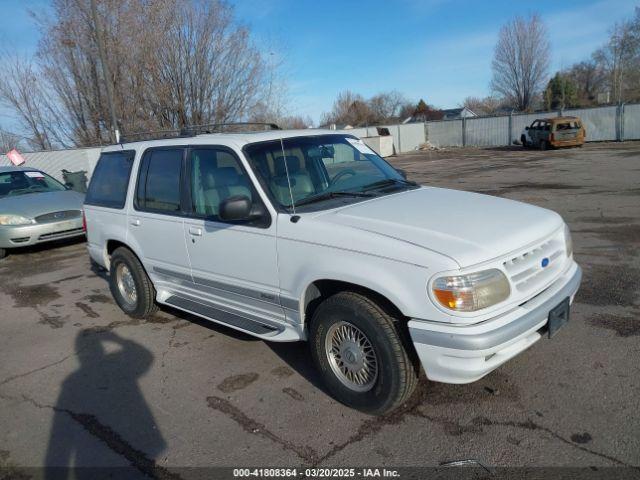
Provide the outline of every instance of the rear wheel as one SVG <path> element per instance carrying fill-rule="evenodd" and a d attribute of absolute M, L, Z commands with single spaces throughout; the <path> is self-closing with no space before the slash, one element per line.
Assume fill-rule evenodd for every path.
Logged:
<path fill-rule="evenodd" d="M 547 141 L 545 140 L 540 140 L 539 145 L 539 149 L 543 151 L 546 150 L 547 150 L 548 146 Z"/>
<path fill-rule="evenodd" d="M 370 414 L 383 414 L 396 408 L 409 399 L 417 383 L 417 371 L 410 357 L 408 341 L 404 341 L 398 320 L 387 313 L 376 303 L 366 296 L 352 292 L 341 292 L 325 300 L 314 313 L 310 327 L 310 343 L 312 357 L 330 393 L 339 401 L 349 406 Z"/>
<path fill-rule="evenodd" d="M 128 248 L 120 247 L 113 252 L 111 259 L 109 284 L 112 294 L 120 308 L 131 317 L 138 318 L 148 317 L 157 311 L 157 306 L 155 302 L 155 290 L 143 267 L 137 257 Z"/>
<path fill-rule="evenodd" d="M 521 137 L 521 143 L 523 147 L 523 148 L 527 148 L 528 146 L 526 139 L 526 138 L 523 134 Z"/>

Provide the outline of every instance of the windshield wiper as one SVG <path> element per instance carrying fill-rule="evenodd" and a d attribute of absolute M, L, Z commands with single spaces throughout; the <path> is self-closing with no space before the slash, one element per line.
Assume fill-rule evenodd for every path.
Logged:
<path fill-rule="evenodd" d="M 386 179 L 374 182 L 366 186 L 363 190 L 365 191 L 372 190 L 384 187 L 394 185 L 411 186 L 415 186 L 419 185 L 415 182 L 409 181 L 408 180 L 394 179 L 388 178 L 390 179 Z"/>
<path fill-rule="evenodd" d="M 339 197 L 373 197 L 374 195 L 369 193 L 359 192 L 337 191 L 328 191 L 330 192 L 325 192 L 305 198 L 299 201 L 295 202 L 295 206 L 299 206 Z"/>

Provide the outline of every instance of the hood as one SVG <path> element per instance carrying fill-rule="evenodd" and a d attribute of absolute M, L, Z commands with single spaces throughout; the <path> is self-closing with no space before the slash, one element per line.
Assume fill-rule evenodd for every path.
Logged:
<path fill-rule="evenodd" d="M 83 194 L 68 189 L 63 191 L 33 193 L 0 198 L 0 214 L 7 214 L 22 215 L 30 219 L 43 214 L 66 210 L 82 210 L 84 198 Z"/>
<path fill-rule="evenodd" d="M 516 201 L 463 191 L 430 187 L 424 187 L 419 189 L 382 197 L 327 212 L 319 216 L 319 220 L 363 230 L 396 239 L 438 252 L 455 260 L 462 268 L 483 262 L 509 253 L 551 234 L 563 225 L 563 221 L 559 215 L 549 210 Z"/>

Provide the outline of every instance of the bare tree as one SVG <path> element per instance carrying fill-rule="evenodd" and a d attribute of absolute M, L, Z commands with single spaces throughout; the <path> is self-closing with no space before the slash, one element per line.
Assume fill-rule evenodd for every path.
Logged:
<path fill-rule="evenodd" d="M 478 115 L 495 115 L 500 109 L 504 107 L 506 102 L 502 99 L 494 96 L 489 96 L 482 98 L 470 96 L 464 99 L 462 106 L 467 108 Z"/>
<path fill-rule="evenodd" d="M 113 90 L 119 130 L 125 133 L 182 127 L 186 125 L 246 120 L 261 101 L 270 105 L 282 89 L 272 83 L 281 79 L 269 73 L 263 54 L 254 44 L 248 29 L 237 22 L 231 6 L 221 0 L 96 0 L 96 16 L 99 20 L 104 47 L 104 64 L 99 61 L 97 35 L 90 0 L 52 0 L 50 12 L 33 14 L 42 34 L 35 60 L 6 62 L 11 73 L 0 78 L 0 100 L 14 111 L 39 148 L 50 148 L 52 144 L 84 146 L 109 142 L 111 123 L 106 93 L 106 84 Z M 102 66 L 109 74 L 105 82 Z"/>
<path fill-rule="evenodd" d="M 248 30 L 234 24 L 231 6 L 221 2 L 194 1 L 186 3 L 177 1 L 172 7 L 169 27 L 163 40 L 163 48 L 154 49 L 157 69 L 151 72 L 152 91 L 159 91 L 164 95 L 156 99 L 163 110 L 159 113 L 167 118 L 172 125 L 180 127 L 187 124 L 218 123 L 241 118 L 247 114 L 252 106 L 257 102 L 261 84 L 264 80 L 265 65 L 260 53 L 251 43 Z"/>
<path fill-rule="evenodd" d="M 398 120 L 403 107 L 408 103 L 406 99 L 399 91 L 389 91 L 380 93 L 372 97 L 368 102 L 372 117 L 375 122 L 388 122 Z"/>
<path fill-rule="evenodd" d="M 29 142 L 30 146 L 41 149 L 51 148 L 51 131 L 49 119 L 47 115 L 48 111 L 46 104 L 46 94 L 36 67 L 29 60 L 5 53 L 0 56 L 0 61 L 4 67 L 4 71 L 0 79 L 0 100 L 7 107 L 14 111 L 21 126 L 32 134 L 32 138 Z"/>
<path fill-rule="evenodd" d="M 598 94 L 603 92 L 606 87 L 606 71 L 599 63 L 594 60 L 580 62 L 574 65 L 565 72 L 565 75 L 573 81 L 577 89 L 577 100 L 580 106 L 588 106 L 596 103 Z"/>
<path fill-rule="evenodd" d="M 347 90 L 339 93 L 329 113 L 323 113 L 321 120 L 321 124 L 325 125 L 334 124 L 342 124 L 354 126 L 360 126 L 372 123 L 373 117 L 368 104 L 362 95 Z"/>
<path fill-rule="evenodd" d="M 15 148 L 18 148 L 22 140 L 21 136 L 4 130 L 0 128 L 0 154 L 3 154 Z"/>
<path fill-rule="evenodd" d="M 330 112 L 324 113 L 321 119 L 321 124 L 325 125 L 334 124 L 342 124 L 354 126 L 362 126 L 377 123 L 396 122 L 412 115 L 415 108 L 399 91 L 380 92 L 367 100 L 362 95 L 346 90 L 338 94 Z"/>
<path fill-rule="evenodd" d="M 492 63 L 493 75 L 491 86 L 492 90 L 508 99 L 519 110 L 529 110 L 535 98 L 543 89 L 547 79 L 549 68 L 550 48 L 545 26 L 538 15 L 533 15 L 528 18 L 517 17 L 501 28 Z"/>
<path fill-rule="evenodd" d="M 400 121 L 404 121 L 411 118 L 413 115 L 415 111 L 416 105 L 410 101 L 406 101 L 401 107 L 398 114 L 399 118 Z"/>
<path fill-rule="evenodd" d="M 636 7 L 635 18 L 615 24 L 610 33 L 609 41 L 593 55 L 595 61 L 606 70 L 609 78 L 610 91 L 615 102 L 620 103 L 631 100 L 640 99 L 640 7 Z"/>
<path fill-rule="evenodd" d="M 287 129 L 304 129 L 309 128 L 313 126 L 313 122 L 309 116 L 293 115 L 283 117 L 277 124 L 282 128 Z"/>

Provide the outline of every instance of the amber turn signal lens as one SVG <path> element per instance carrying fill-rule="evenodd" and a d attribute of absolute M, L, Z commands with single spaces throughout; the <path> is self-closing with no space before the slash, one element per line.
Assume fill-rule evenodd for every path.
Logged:
<path fill-rule="evenodd" d="M 434 289 L 434 293 L 439 302 L 443 305 L 451 309 L 454 309 L 456 305 L 456 299 L 455 295 L 453 291 L 445 290 L 440 290 Z"/>
<path fill-rule="evenodd" d="M 440 304 L 450 310 L 470 312 L 489 307 L 507 299 L 510 293 L 509 283 L 505 275 L 499 269 L 491 269 L 464 275 L 439 277 L 433 282 L 432 289 L 434 296 Z"/>

